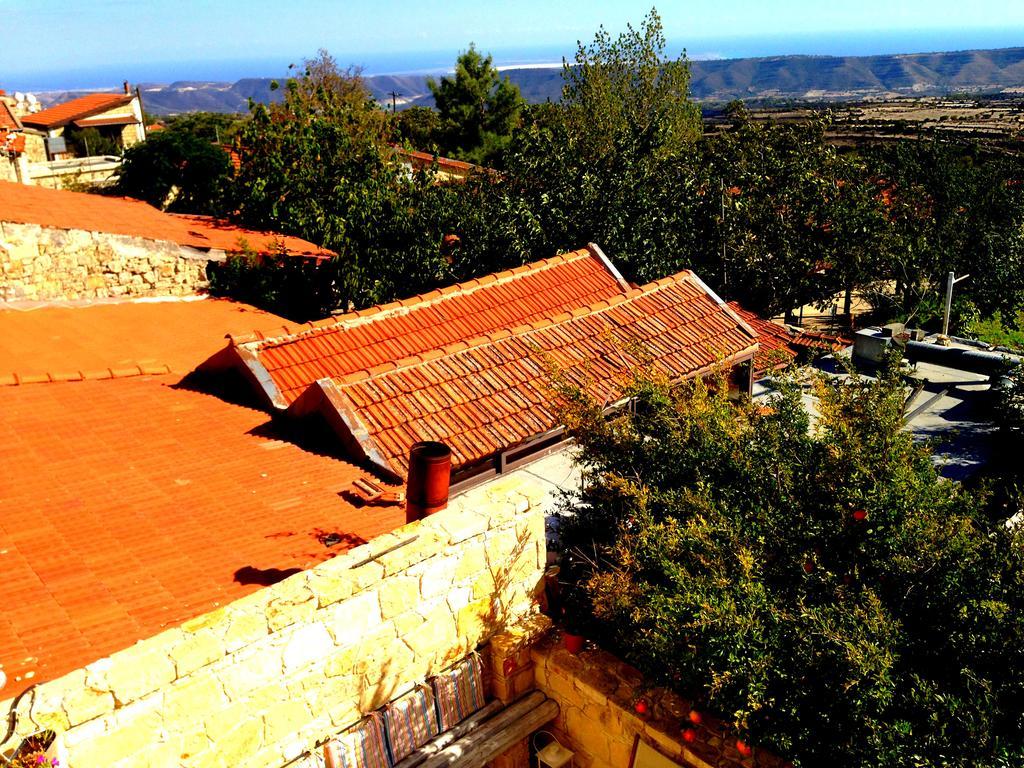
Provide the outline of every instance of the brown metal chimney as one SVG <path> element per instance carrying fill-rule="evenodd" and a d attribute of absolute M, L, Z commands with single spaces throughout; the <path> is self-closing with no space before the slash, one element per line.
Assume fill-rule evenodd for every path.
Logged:
<path fill-rule="evenodd" d="M 407 522 L 411 522 L 442 510 L 447 506 L 449 494 L 451 463 L 451 449 L 443 443 L 430 441 L 416 442 L 410 449 L 406 501 Z"/>

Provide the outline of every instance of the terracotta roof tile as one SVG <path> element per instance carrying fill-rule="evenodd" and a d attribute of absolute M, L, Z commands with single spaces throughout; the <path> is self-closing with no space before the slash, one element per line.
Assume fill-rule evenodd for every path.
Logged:
<path fill-rule="evenodd" d="M 0 98 L 0 131 L 17 131 L 21 129 L 19 122 L 7 102 Z"/>
<path fill-rule="evenodd" d="M 293 335 L 247 344 L 280 392 L 279 407 L 292 403 L 313 381 L 326 376 L 343 377 L 362 369 L 378 372 L 397 361 L 457 342 L 530 322 L 534 322 L 587 305 L 599 299 L 620 295 L 625 288 L 602 261 L 586 248 L 571 253 L 437 291 L 424 296 L 345 315 L 320 323 Z"/>
<path fill-rule="evenodd" d="M 338 494 L 364 472 L 347 463 L 297 446 L 277 434 L 265 413 L 175 386 L 177 376 L 0 388 L 0 578 L 0 661 L 9 680 L 0 697 L 14 696 L 30 682 L 46 681 L 260 588 L 259 581 L 293 568 L 305 569 L 348 547 L 370 539 L 405 523 L 400 506 L 357 510 Z M 328 549 L 316 537 L 321 532 L 340 532 L 344 543 Z"/>
<path fill-rule="evenodd" d="M 657 368 L 674 380 L 697 374 L 724 360 L 738 360 L 752 355 L 757 343 L 750 331 L 688 272 L 593 304 L 588 315 L 562 313 L 536 322 L 512 336 L 501 332 L 444 348 L 442 356 L 400 362 L 400 367 L 333 378 L 333 385 L 358 406 L 370 434 L 392 471 L 404 476 L 411 442 L 426 439 L 443 440 L 453 448 L 453 467 L 470 466 L 557 426 L 554 398 L 544 360 L 554 360 L 569 378 L 586 383 L 592 395 L 609 404 L 621 398 L 624 379 L 641 362 L 631 344 L 645 345 Z"/>
<path fill-rule="evenodd" d="M 134 98 L 131 94 L 115 93 L 95 93 L 78 97 L 33 114 L 25 115 L 20 119 L 24 125 L 36 128 L 53 128 L 65 125 L 75 120 L 129 104 Z"/>
<path fill-rule="evenodd" d="M 283 319 L 248 305 L 224 299 L 207 298 L 198 300 L 149 302 L 124 301 L 77 306 L 46 306 L 28 309 L 0 308 L 0 385 L 64 379 L 104 379 L 119 375 L 138 375 L 173 372 L 183 374 L 188 373 L 222 347 L 224 335 L 255 327 L 280 328 Z"/>
<path fill-rule="evenodd" d="M 249 230 L 208 217 L 167 214 L 142 201 L 32 186 L 0 181 L 0 221 L 31 224 L 63 229 L 73 229 L 125 235 L 172 242 L 202 250 L 241 251 L 243 244 L 260 254 L 277 254 L 283 250 L 288 255 L 328 258 L 332 253 L 299 238 Z"/>
<path fill-rule="evenodd" d="M 816 349 L 827 353 L 836 352 L 853 343 L 851 339 L 808 331 L 792 331 L 787 327 L 763 318 L 743 308 L 736 302 L 729 302 L 728 306 L 740 316 L 757 333 L 760 345 L 755 361 L 755 376 L 763 376 L 770 370 L 783 368 L 797 358 L 801 350 Z"/>

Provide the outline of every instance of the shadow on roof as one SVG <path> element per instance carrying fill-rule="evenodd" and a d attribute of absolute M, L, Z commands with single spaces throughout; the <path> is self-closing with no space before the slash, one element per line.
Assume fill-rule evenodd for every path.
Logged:
<path fill-rule="evenodd" d="M 236 369 L 208 369 L 198 367 L 181 378 L 173 387 L 216 397 L 228 403 L 266 412 L 265 406 L 252 387 Z"/>
<path fill-rule="evenodd" d="M 234 581 L 239 584 L 248 585 L 270 586 L 278 583 L 291 576 L 301 572 L 301 568 L 278 569 L 274 568 L 261 569 L 250 565 L 237 569 L 234 574 Z"/>

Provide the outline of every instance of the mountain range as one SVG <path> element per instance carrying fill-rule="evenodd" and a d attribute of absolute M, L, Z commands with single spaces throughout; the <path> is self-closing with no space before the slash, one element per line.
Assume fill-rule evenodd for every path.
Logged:
<path fill-rule="evenodd" d="M 712 103 L 740 99 L 753 103 L 781 100 L 845 101 L 904 96 L 936 96 L 954 93 L 986 94 L 1024 92 L 1024 47 L 1013 48 L 915 54 L 864 56 L 787 56 L 691 61 L 691 95 L 699 101 Z M 151 114 L 172 114 L 203 110 L 221 112 L 245 112 L 249 99 L 266 102 L 280 97 L 281 91 L 271 91 L 271 78 L 246 78 L 233 83 L 211 82 L 182 82 L 140 85 L 145 108 Z M 372 94 L 383 104 L 395 103 L 399 109 L 414 105 L 431 106 L 433 101 L 428 88 L 426 75 L 374 75 L 364 79 Z M 504 70 L 529 102 L 558 101 L 562 90 L 561 65 Z M 55 103 L 75 95 L 65 92 L 37 94 L 44 103 Z"/>

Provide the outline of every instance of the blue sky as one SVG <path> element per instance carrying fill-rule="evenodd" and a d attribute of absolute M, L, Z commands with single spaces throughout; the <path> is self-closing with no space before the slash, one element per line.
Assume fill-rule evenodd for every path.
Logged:
<path fill-rule="evenodd" d="M 628 22 L 639 23 L 650 3 L 619 0 L 482 2 L 478 0 L 274 0 L 0 0 L 5 30 L 0 51 L 0 87 L 36 87 L 57 77 L 68 87 L 98 85 L 74 80 L 115 79 L 190 79 L 277 75 L 288 64 L 325 47 L 343 63 L 364 63 L 368 73 L 438 68 L 472 40 L 502 63 L 551 60 L 572 52 L 576 39 L 589 39 L 600 23 L 617 32 Z M 1017 0 L 863 0 L 843 3 L 818 0 L 672 0 L 659 4 L 669 41 L 697 57 L 808 53 L 857 54 L 1024 45 L 1024 3 Z"/>

